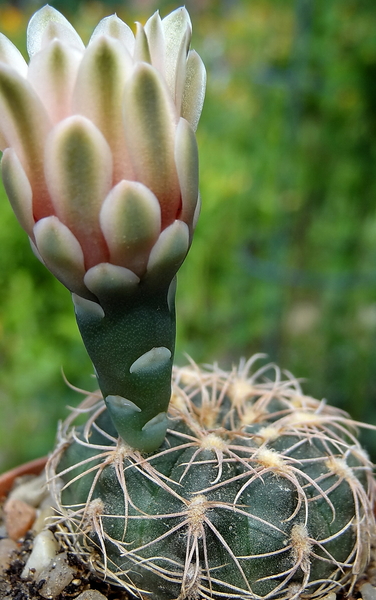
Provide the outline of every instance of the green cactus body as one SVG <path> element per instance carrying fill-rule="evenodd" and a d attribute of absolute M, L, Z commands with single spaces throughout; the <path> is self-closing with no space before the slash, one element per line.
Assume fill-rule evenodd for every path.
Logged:
<path fill-rule="evenodd" d="M 215 368 L 206 373 L 194 366 L 176 371 L 170 413 L 171 422 L 165 442 L 159 450 L 148 455 L 132 450 L 116 438 L 102 402 L 95 395 L 84 402 L 90 417 L 85 427 L 72 429 L 73 416 L 61 433 L 61 442 L 50 462 L 51 480 L 63 479 L 65 486 L 57 499 L 66 523 L 61 530 L 71 544 L 104 575 L 136 595 L 160 600 L 208 598 L 275 598 L 320 597 L 345 585 L 351 587 L 369 560 L 370 540 L 375 526 L 372 508 L 374 488 L 371 464 L 356 439 L 354 425 L 346 414 L 304 395 L 295 381 L 259 381 L 260 372 L 249 375 L 250 362 L 227 374 Z"/>

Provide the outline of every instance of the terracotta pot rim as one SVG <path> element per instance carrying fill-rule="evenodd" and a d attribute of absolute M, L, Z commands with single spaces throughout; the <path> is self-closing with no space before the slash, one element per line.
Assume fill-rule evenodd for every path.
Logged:
<path fill-rule="evenodd" d="M 39 475 L 43 470 L 49 457 L 45 456 L 28 462 L 18 466 L 0 475 L 0 498 L 5 496 L 9 493 L 16 478 L 25 475 Z"/>

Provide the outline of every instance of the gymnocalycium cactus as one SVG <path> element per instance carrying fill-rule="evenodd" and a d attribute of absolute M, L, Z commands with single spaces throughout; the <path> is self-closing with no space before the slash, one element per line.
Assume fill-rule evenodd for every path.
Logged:
<path fill-rule="evenodd" d="M 74 548 L 104 576 L 139 597 L 160 600 L 212 598 L 262 599 L 322 598 L 346 585 L 351 588 L 369 561 L 371 538 L 376 534 L 373 509 L 375 486 L 371 463 L 356 439 L 355 425 L 345 413 L 303 394 L 297 381 L 291 378 L 283 381 L 277 368 L 273 379 L 266 377 L 270 364 L 250 374 L 257 356 L 228 374 L 218 369 L 203 371 L 194 365 L 176 370 L 170 411 L 171 423 L 164 443 L 158 451 L 147 455 L 131 449 L 111 430 L 104 404 L 98 393 L 89 396 L 60 429 L 59 442 L 49 466 L 50 480 L 56 483 L 58 475 L 64 482 L 62 495 L 58 486 L 55 495 L 65 525 L 60 531 L 68 546 Z M 89 417 L 84 427 L 71 427 L 75 419 L 84 413 Z"/>
<path fill-rule="evenodd" d="M 196 600 L 200 598 L 269 599 L 320 598 L 345 586 L 351 589 L 368 564 L 375 527 L 372 465 L 356 439 L 356 425 L 345 413 L 304 395 L 294 378 L 283 380 L 277 367 L 274 378 L 267 377 L 268 366 L 251 373 L 256 357 L 227 374 L 216 366 L 204 372 L 195 365 L 175 370 L 171 387 L 175 332 L 175 276 L 189 249 L 199 210 L 197 148 L 194 134 L 203 104 L 206 72 L 198 55 L 189 49 L 192 28 L 187 11 L 182 7 L 161 20 L 157 12 L 134 34 L 116 15 L 100 21 L 86 49 L 76 31 L 60 13 L 47 6 L 33 15 L 28 30 L 29 66 L 8 39 L 0 36 L 0 135 L 3 182 L 17 217 L 28 234 L 36 255 L 72 293 L 78 325 L 94 365 L 101 392 L 89 395 L 60 428 L 57 447 L 48 464 L 48 474 L 59 511 L 55 525 L 62 541 L 108 579 L 140 598 L 156 600 Z"/>

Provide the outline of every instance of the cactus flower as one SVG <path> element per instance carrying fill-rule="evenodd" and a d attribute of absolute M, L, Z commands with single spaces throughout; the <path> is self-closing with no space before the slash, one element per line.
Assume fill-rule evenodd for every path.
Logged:
<path fill-rule="evenodd" d="M 161 268 L 163 263 L 169 262 L 167 269 L 172 273 L 185 257 L 191 240 L 198 201 L 198 162 L 194 131 L 201 112 L 205 82 L 205 72 L 198 54 L 189 50 L 191 26 L 187 11 L 181 7 L 162 20 L 156 12 L 144 26 L 138 24 L 136 35 L 115 15 L 103 19 L 96 28 L 86 49 L 77 33 L 66 19 L 52 7 L 45 6 L 32 17 L 28 27 L 27 44 L 30 60 L 28 66 L 14 45 L 4 36 L 0 36 L 0 147 L 4 152 L 2 167 L 4 185 L 17 217 L 29 236 L 37 255 L 63 284 L 81 297 L 96 300 L 100 278 L 109 273 L 127 285 Z"/>
<path fill-rule="evenodd" d="M 28 65 L 17 48 L 0 33 L 0 148 L 3 152 L 2 177 L 6 191 L 18 220 L 29 236 L 35 254 L 73 294 L 78 325 L 95 367 L 101 389 L 113 411 L 115 422 L 120 411 L 124 422 L 132 421 L 131 429 L 162 429 L 167 400 L 142 400 L 146 380 L 154 377 L 153 386 L 161 380 L 160 372 L 171 372 L 174 340 L 174 277 L 189 249 L 199 209 L 198 160 L 195 132 L 202 108 L 205 86 L 205 70 L 199 55 L 189 48 L 192 28 L 186 8 L 179 8 L 163 19 L 156 12 L 144 26 L 137 24 L 136 34 L 115 15 L 101 19 L 86 48 L 72 25 L 55 9 L 45 6 L 31 18 L 27 33 Z M 171 388 L 163 383 L 164 396 L 169 398 Z M 161 395 L 154 387 L 153 398 Z"/>

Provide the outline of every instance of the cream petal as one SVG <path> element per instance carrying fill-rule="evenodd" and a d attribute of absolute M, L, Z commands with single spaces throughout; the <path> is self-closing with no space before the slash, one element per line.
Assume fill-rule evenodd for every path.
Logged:
<path fill-rule="evenodd" d="M 151 63 L 160 73 L 164 75 L 165 56 L 164 41 L 164 36 L 161 19 L 158 10 L 147 21 L 144 29 L 148 40 L 149 50 L 150 48 Z"/>
<path fill-rule="evenodd" d="M 104 311 L 102 307 L 97 301 L 89 300 L 72 292 L 72 299 L 76 316 L 81 323 L 86 321 L 86 325 L 89 322 L 97 324 L 103 319 L 105 315 Z"/>
<path fill-rule="evenodd" d="M 192 225 L 193 231 L 195 230 L 201 210 L 201 198 L 200 193 L 199 193 L 195 211 L 194 213 Z"/>
<path fill-rule="evenodd" d="M 52 40 L 56 38 L 60 39 L 63 43 L 73 46 L 79 50 L 84 51 L 85 47 L 80 37 L 76 31 L 66 18 L 59 12 L 48 4 L 37 11 L 30 20 L 27 30 L 27 50 L 30 57 L 39 51 Z"/>
<path fill-rule="evenodd" d="M 84 278 L 84 282 L 87 287 L 101 302 L 105 303 L 111 296 L 128 295 L 132 293 L 136 290 L 140 280 L 138 276 L 130 270 L 126 268 L 108 263 L 101 263 L 88 270 Z"/>
<path fill-rule="evenodd" d="M 182 222 L 177 220 L 161 233 L 158 240 L 152 249 L 150 255 L 147 268 L 146 281 L 160 283 L 166 280 L 172 280 L 184 260 L 189 248 L 189 233 L 188 226 Z"/>
<path fill-rule="evenodd" d="M 140 183 L 128 181 L 122 181 L 112 189 L 103 204 L 100 215 L 100 224 L 110 251 L 110 258 L 111 262 L 128 268 L 140 275 L 144 274 L 149 254 L 160 233 L 161 223 L 160 207 L 156 197 L 147 187 Z"/>
<path fill-rule="evenodd" d="M 30 237 L 33 235 L 33 228 L 35 223 L 33 215 L 32 200 L 32 191 L 30 183 L 24 170 L 14 150 L 8 147 L 4 152 L 1 163 L 2 177 L 3 184 L 8 197 L 14 212 L 20 224 Z"/>
<path fill-rule="evenodd" d="M 177 110 L 180 115 L 181 112 L 182 101 L 186 77 L 187 50 L 187 45 L 186 41 L 188 38 L 188 32 L 186 32 L 186 35 L 182 42 L 177 58 L 176 63 L 175 90 L 174 100 Z"/>
<path fill-rule="evenodd" d="M 162 20 L 162 25 L 164 33 L 165 43 L 165 74 L 167 83 L 173 98 L 175 99 L 177 75 L 177 70 L 181 53 L 184 52 L 187 57 L 192 31 L 192 27 L 189 15 L 185 8 L 181 7 L 172 12 Z"/>
<path fill-rule="evenodd" d="M 148 41 L 145 31 L 142 25 L 137 21 L 137 29 L 135 41 L 134 56 L 134 61 L 145 62 L 151 64 L 151 58 Z"/>
<path fill-rule="evenodd" d="M 146 185 L 157 197 L 161 206 L 163 228 L 170 224 L 175 219 L 180 206 L 180 192 L 174 158 L 174 140 L 177 120 L 175 110 L 163 81 L 156 70 L 151 66 L 141 62 L 135 69 L 134 73 L 127 83 L 124 98 L 124 127 L 129 151 L 137 180 Z"/>
<path fill-rule="evenodd" d="M 185 222 L 191 229 L 198 198 L 199 174 L 198 149 L 195 135 L 190 125 L 186 120 L 181 118 L 177 128 L 175 144 L 175 159 L 180 186 L 181 191 L 182 207 L 179 219 Z"/>
<path fill-rule="evenodd" d="M 44 104 L 52 121 L 56 123 L 71 114 L 71 101 L 73 90 L 77 76 L 78 68 L 82 58 L 82 53 L 71 46 L 64 45 L 61 40 L 55 39 L 51 43 L 38 53 L 32 56 L 29 66 L 28 74 L 28 78 Z"/>
<path fill-rule="evenodd" d="M 105 139 L 98 129 L 87 118 L 80 116 L 73 116 L 63 121 L 54 128 L 46 142 L 45 165 L 47 183 L 57 215 L 64 224 L 68 226 L 78 240 L 83 250 L 85 258 L 85 265 L 87 269 L 100 262 L 106 262 L 108 258 L 108 252 L 99 223 L 99 213 L 102 202 L 110 190 L 112 178 L 112 161 L 110 149 Z"/>
<path fill-rule="evenodd" d="M 18 72 L 22 77 L 26 77 L 28 68 L 27 64 L 19 50 L 16 47 L 4 34 L 0 33 L 0 62 L 4 63 L 10 66 Z"/>
<path fill-rule="evenodd" d="M 32 238 L 30 236 L 29 240 L 32 251 L 36 258 L 45 266 L 46 266 L 43 259 L 40 254 Z M 34 231 L 32 235 L 34 238 Z"/>
<path fill-rule="evenodd" d="M 88 291 L 83 282 L 85 272 L 84 263 L 84 258 L 81 246 L 76 238 L 70 230 L 55 216 L 51 216 L 42 219 L 35 224 L 34 231 L 34 235 L 37 249 L 47 267 L 55 276 L 60 281 L 71 291 L 84 297 L 91 299 L 92 295 Z"/>
<path fill-rule="evenodd" d="M 206 85 L 206 70 L 200 56 L 193 50 L 189 52 L 186 67 L 186 74 L 183 93 L 182 101 L 181 116 L 188 120 L 191 124 L 195 132 L 199 121 L 204 101 Z"/>
<path fill-rule="evenodd" d="M 2 63 L 0 67 L 0 134 L 5 144 L 1 149 L 2 150 L 6 147 L 13 147 L 23 167 L 32 186 L 34 199 L 33 204 L 34 216 L 36 220 L 54 213 L 45 184 L 44 175 L 43 153 L 45 140 L 51 124 L 43 105 L 30 84 L 15 71 Z"/>
<path fill-rule="evenodd" d="M 133 179 L 133 171 L 128 153 L 122 125 L 122 107 L 125 82 L 133 71 L 132 59 L 122 43 L 115 39 L 99 35 L 90 45 L 84 55 L 79 71 L 73 99 L 74 111 L 86 116 L 99 128 L 106 139 L 111 149 L 114 163 L 114 184 L 125 178 Z"/>
<path fill-rule="evenodd" d="M 89 45 L 101 36 L 107 36 L 119 40 L 133 57 L 135 42 L 135 37 L 130 27 L 115 14 L 110 16 L 109 16 L 102 19 L 94 30 L 89 42 Z"/>

